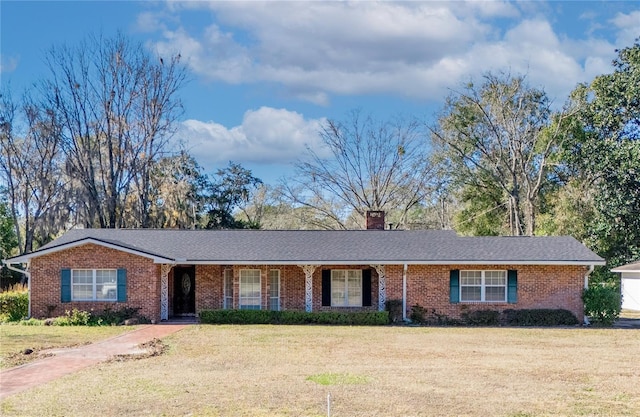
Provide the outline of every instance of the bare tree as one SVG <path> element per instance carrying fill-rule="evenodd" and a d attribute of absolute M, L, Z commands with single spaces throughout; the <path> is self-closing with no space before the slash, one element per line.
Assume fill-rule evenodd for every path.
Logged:
<path fill-rule="evenodd" d="M 34 240 L 44 243 L 61 230 L 68 219 L 64 195 L 65 188 L 60 147 L 60 128 L 53 112 L 38 103 L 34 103 L 27 94 L 20 105 L 16 104 L 7 92 L 0 98 L 0 175 L 6 183 L 10 210 L 16 230 L 20 253 L 27 253 L 33 250 Z"/>
<path fill-rule="evenodd" d="M 347 122 L 327 121 L 320 133 L 323 143 L 331 156 L 325 158 L 309 148 L 306 157 L 296 164 L 296 175 L 285 183 L 284 192 L 293 205 L 311 208 L 313 215 L 308 221 L 321 228 L 337 228 L 344 229 L 362 227 L 364 215 L 367 210 L 383 210 L 397 214 L 399 226 L 406 224 L 408 212 L 433 191 L 436 181 L 435 170 L 430 158 L 428 143 L 418 123 L 399 120 L 392 122 L 378 122 L 369 117 L 362 117 L 358 111 L 353 111 Z"/>
<path fill-rule="evenodd" d="M 160 228 L 178 228 L 182 229 L 195 228 L 201 220 L 206 190 L 210 185 L 207 176 L 202 173 L 200 167 L 193 157 L 184 151 L 175 155 L 162 158 L 156 163 L 150 177 L 152 193 L 151 199 L 152 203 L 149 212 L 150 226 Z"/>
<path fill-rule="evenodd" d="M 501 206 L 506 208 L 508 228 L 512 235 L 534 235 L 536 228 L 535 221 L 541 194 L 549 183 L 554 163 L 552 156 L 557 152 L 563 139 L 562 121 L 567 115 L 563 113 L 553 115 L 550 102 L 544 91 L 529 87 L 523 77 L 487 74 L 481 87 L 469 84 L 461 91 L 456 91 L 448 98 L 437 126 L 431 127 L 432 137 L 443 159 L 449 162 L 450 174 L 456 187 L 491 190 L 479 194 L 478 198 L 485 198 L 489 194 L 502 196 Z"/>
<path fill-rule="evenodd" d="M 174 123 L 182 109 L 176 93 L 185 80 L 185 72 L 179 61 L 180 55 L 165 58 L 153 57 L 139 44 L 130 43 L 123 35 L 112 38 L 92 37 L 75 48 L 68 47 L 52 48 L 47 55 L 46 61 L 52 77 L 41 85 L 41 89 L 61 126 L 62 149 L 66 156 L 66 171 L 80 191 L 84 222 L 89 227 L 145 227 L 150 225 L 149 213 L 151 202 L 151 176 L 152 162 L 158 159 L 174 130 Z M 135 197 L 131 206 L 133 223 L 125 223 L 124 209 L 135 187 Z"/>

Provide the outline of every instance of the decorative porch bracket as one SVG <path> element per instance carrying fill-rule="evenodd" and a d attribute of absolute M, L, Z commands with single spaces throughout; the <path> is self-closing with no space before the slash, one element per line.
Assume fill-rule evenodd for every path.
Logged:
<path fill-rule="evenodd" d="M 160 316 L 161 320 L 168 320 L 168 276 L 171 269 L 174 266 L 170 264 L 161 264 L 161 306 Z"/>
<path fill-rule="evenodd" d="M 385 265 L 373 264 L 371 267 L 375 269 L 378 275 L 378 311 L 385 311 L 386 295 L 386 282 Z"/>
<path fill-rule="evenodd" d="M 298 265 L 303 271 L 305 275 L 305 312 L 312 312 L 313 298 L 313 274 L 317 267 L 316 265 Z"/>

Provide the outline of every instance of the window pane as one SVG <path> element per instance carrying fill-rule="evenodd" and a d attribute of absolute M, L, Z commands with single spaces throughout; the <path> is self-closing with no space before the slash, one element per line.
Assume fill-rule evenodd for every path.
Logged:
<path fill-rule="evenodd" d="M 280 271 L 278 270 L 271 270 L 270 273 L 270 296 L 273 297 L 277 297 L 279 296 L 280 288 Z"/>
<path fill-rule="evenodd" d="M 93 270 L 72 270 L 72 300 L 93 300 Z"/>
<path fill-rule="evenodd" d="M 270 310 L 274 310 L 276 311 L 280 310 L 280 270 L 270 270 L 270 295 L 269 306 Z"/>
<path fill-rule="evenodd" d="M 346 301 L 346 292 L 345 281 L 343 271 L 332 271 L 331 288 L 331 306 L 344 306 Z M 334 274 L 334 272 L 340 272 L 340 274 Z"/>
<path fill-rule="evenodd" d="M 362 281 L 361 274 L 355 274 L 360 276 L 349 277 L 348 284 L 348 306 L 362 306 Z M 360 271 L 352 271 L 355 272 L 362 272 Z"/>
<path fill-rule="evenodd" d="M 115 270 L 96 270 L 96 283 L 101 284 L 107 283 L 111 283 L 115 284 L 116 282 L 116 275 L 117 275 Z"/>
<path fill-rule="evenodd" d="M 482 285 L 482 271 L 461 271 L 460 273 L 461 285 Z"/>
<path fill-rule="evenodd" d="M 331 306 L 362 306 L 362 270 L 331 270 Z"/>
<path fill-rule="evenodd" d="M 233 308 L 233 271 L 230 269 L 225 269 L 223 273 L 223 294 L 224 292 L 223 307 L 225 309 L 229 309 Z"/>
<path fill-rule="evenodd" d="M 117 274 L 116 270 L 96 270 L 96 299 L 103 300 L 117 300 Z"/>
<path fill-rule="evenodd" d="M 481 287 L 474 287 L 468 286 L 470 287 L 461 287 L 461 300 L 464 301 L 481 301 Z"/>
<path fill-rule="evenodd" d="M 73 294 L 72 295 L 72 299 L 77 300 L 91 300 L 93 297 L 93 286 L 84 284 L 74 284 L 72 287 Z"/>
<path fill-rule="evenodd" d="M 506 283 L 506 278 L 505 271 L 486 271 L 485 276 L 485 285 L 505 285 Z"/>
<path fill-rule="evenodd" d="M 72 283 L 75 284 L 82 284 L 80 283 L 92 284 L 93 282 L 93 271 L 91 270 L 72 270 Z"/>
<path fill-rule="evenodd" d="M 488 301 L 504 301 L 505 299 L 505 287 L 487 287 L 485 290 L 485 300 Z"/>
<path fill-rule="evenodd" d="M 260 270 L 240 270 L 240 309 L 261 309 L 261 285 Z"/>

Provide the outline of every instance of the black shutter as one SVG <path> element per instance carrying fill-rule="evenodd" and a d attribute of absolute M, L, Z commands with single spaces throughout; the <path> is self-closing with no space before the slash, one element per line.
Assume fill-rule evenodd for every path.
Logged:
<path fill-rule="evenodd" d="M 371 290 L 372 292 L 371 278 L 372 272 L 371 274 L 371 269 L 364 269 L 362 272 L 362 300 L 363 306 L 372 306 L 372 295 Z"/>
<path fill-rule="evenodd" d="M 331 306 L 331 270 L 322 270 L 322 306 Z"/>

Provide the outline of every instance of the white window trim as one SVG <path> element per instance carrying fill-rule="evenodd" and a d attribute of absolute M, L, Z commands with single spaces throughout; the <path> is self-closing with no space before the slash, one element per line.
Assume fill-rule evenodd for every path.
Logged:
<path fill-rule="evenodd" d="M 459 283 L 459 296 L 460 302 L 465 303 L 506 303 L 508 298 L 508 270 L 460 270 Z M 462 272 L 481 272 L 481 300 L 467 300 L 463 299 L 462 292 L 463 285 L 462 282 Z M 504 285 L 486 285 L 486 272 L 500 272 L 504 274 Z M 504 288 L 504 300 L 486 300 L 486 288 L 488 287 Z M 477 287 L 477 285 L 464 285 L 464 287 Z"/>
<path fill-rule="evenodd" d="M 274 310 L 276 311 L 280 311 L 281 309 L 281 271 L 278 269 L 272 269 L 270 270 L 269 271 L 269 283 L 270 287 L 269 292 L 269 309 L 271 309 L 272 303 L 275 300 L 277 300 L 277 309 Z M 272 272 L 277 272 L 278 286 L 278 291 L 277 296 L 273 296 L 272 294 L 271 283 L 271 273 L 274 273 Z"/>
<path fill-rule="evenodd" d="M 331 295 L 330 299 L 331 303 L 331 307 L 363 307 L 363 296 L 362 291 L 363 275 L 361 269 L 336 269 L 331 271 L 331 277 L 330 275 L 331 283 Z M 348 288 L 348 271 L 354 271 L 359 273 L 360 289 L 360 300 L 359 304 L 348 304 L 349 297 Z M 333 286 L 334 272 L 345 272 L 344 283 L 344 304 L 334 304 L 333 293 L 334 288 Z"/>
<path fill-rule="evenodd" d="M 257 298 L 255 297 L 242 297 L 242 273 L 249 271 L 257 271 L 259 279 L 258 283 L 259 287 L 259 306 L 258 310 L 262 310 L 263 306 L 262 305 L 262 274 L 260 269 L 241 269 L 239 276 L 239 290 L 238 299 L 239 301 L 238 306 L 239 310 L 243 308 L 243 300 Z M 250 304 L 251 307 L 255 304 Z M 249 306 L 249 304 L 246 305 Z"/>
<path fill-rule="evenodd" d="M 118 274 L 117 269 L 104 268 L 92 269 L 84 268 L 86 269 L 81 268 L 77 269 L 71 269 L 71 275 L 70 279 L 71 289 L 71 301 L 76 302 L 117 302 L 118 298 Z M 116 279 L 114 284 L 115 288 L 115 294 L 114 298 L 104 298 L 98 299 L 96 287 L 97 287 L 96 279 L 97 275 L 97 271 L 114 271 Z M 92 271 L 92 298 L 76 298 L 74 294 L 75 292 L 75 287 L 78 285 L 89 285 L 88 283 L 76 284 L 74 282 L 74 271 Z"/>

